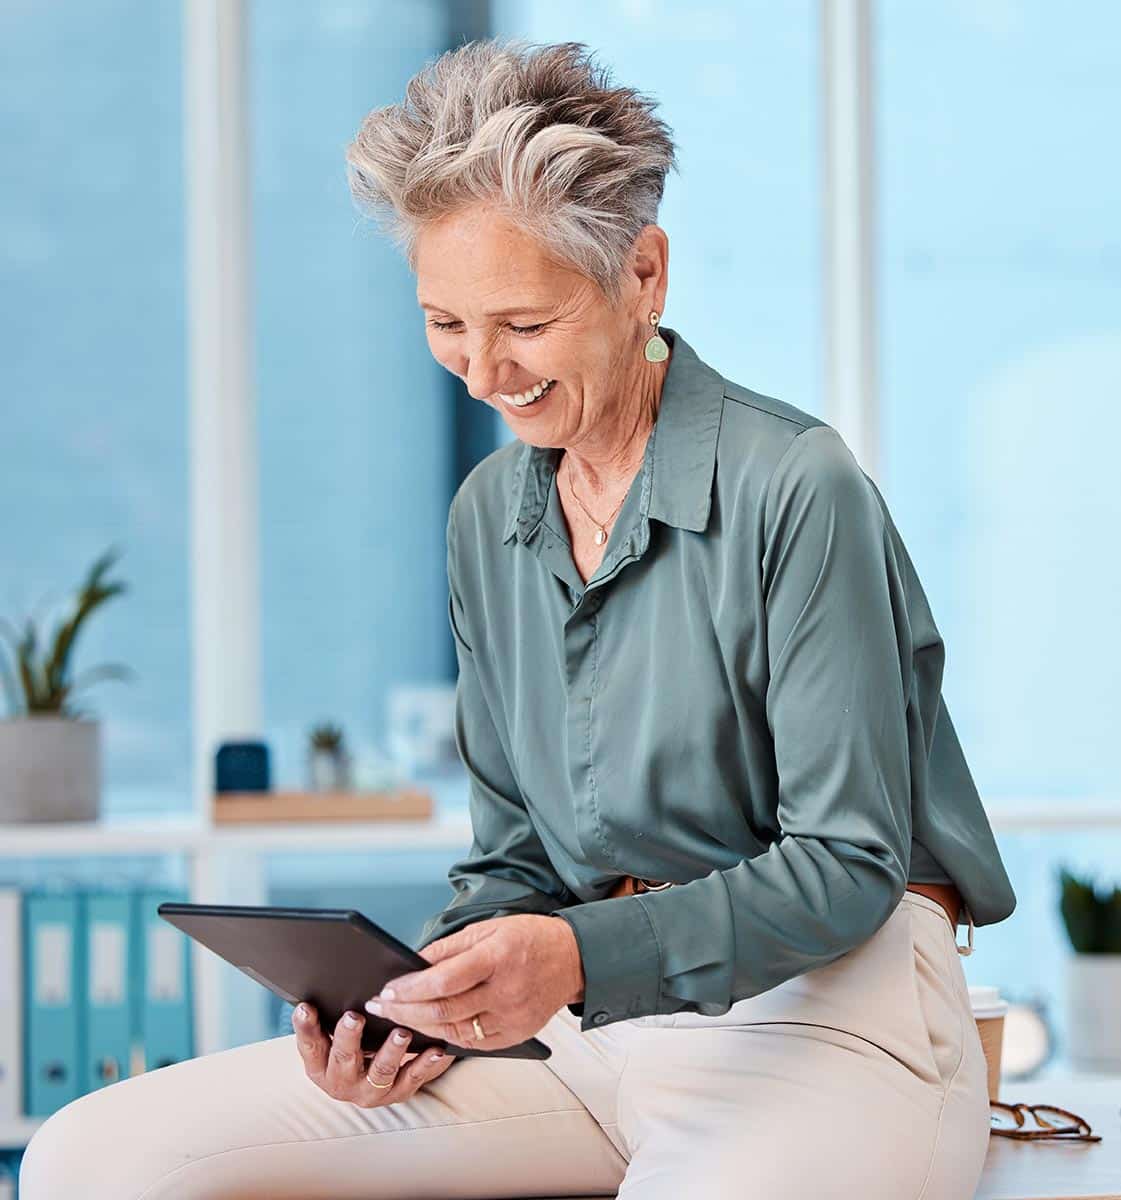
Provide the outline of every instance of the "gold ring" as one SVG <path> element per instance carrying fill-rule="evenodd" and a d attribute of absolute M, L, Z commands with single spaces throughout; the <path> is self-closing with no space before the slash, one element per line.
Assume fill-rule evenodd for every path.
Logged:
<path fill-rule="evenodd" d="M 475 1034 L 477 1040 L 483 1040 L 486 1036 L 480 1024 L 478 1016 L 472 1017 L 472 1023 Z"/>
<path fill-rule="evenodd" d="M 375 1083 L 366 1073 L 365 1078 L 367 1083 L 372 1087 L 384 1090 L 393 1086 L 393 1082 L 386 1084 Z"/>

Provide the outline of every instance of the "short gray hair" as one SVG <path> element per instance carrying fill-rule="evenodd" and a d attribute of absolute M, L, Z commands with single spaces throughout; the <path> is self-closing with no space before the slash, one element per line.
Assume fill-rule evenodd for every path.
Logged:
<path fill-rule="evenodd" d="M 445 52 L 409 80 L 403 102 L 369 112 L 345 155 L 353 200 L 386 232 L 416 271 L 416 236 L 426 223 L 479 203 L 494 207 L 557 257 L 594 281 L 613 304 L 619 301 L 622 273 L 637 234 L 645 224 L 655 223 L 668 169 L 678 169 L 670 128 L 652 113 L 657 101 L 631 88 L 612 86 L 608 71 L 593 64 L 586 44 L 575 42 L 548 44 L 482 39 Z"/>

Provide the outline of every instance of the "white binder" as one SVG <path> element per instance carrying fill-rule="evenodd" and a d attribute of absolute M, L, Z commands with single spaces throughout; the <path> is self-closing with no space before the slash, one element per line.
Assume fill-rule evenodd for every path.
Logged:
<path fill-rule="evenodd" d="M 23 982 L 21 925 L 22 909 L 22 893 L 18 888 L 0 888 L 0 1122 L 16 1120 L 23 1115 Z M 0 1198 L 4 1194 L 0 1185 Z"/>

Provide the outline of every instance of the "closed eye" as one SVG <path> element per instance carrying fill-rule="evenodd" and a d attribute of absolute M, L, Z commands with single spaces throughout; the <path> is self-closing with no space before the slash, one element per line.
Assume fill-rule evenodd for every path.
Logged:
<path fill-rule="evenodd" d="M 521 336 L 533 336 L 545 327 L 545 323 L 539 323 L 534 325 L 522 327 L 511 325 L 507 326 L 511 331 Z M 443 331 L 450 331 L 461 323 L 457 321 L 441 322 L 433 319 L 428 322 L 431 327 Z"/>

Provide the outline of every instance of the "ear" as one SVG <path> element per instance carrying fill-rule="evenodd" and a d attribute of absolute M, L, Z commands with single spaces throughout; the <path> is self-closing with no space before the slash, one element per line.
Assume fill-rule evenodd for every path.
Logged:
<path fill-rule="evenodd" d="M 645 324 L 651 311 L 663 312 L 668 283 L 668 235 L 658 224 L 647 224 L 638 233 L 632 251 L 631 269 L 639 287 L 635 310 L 636 319 Z"/>

